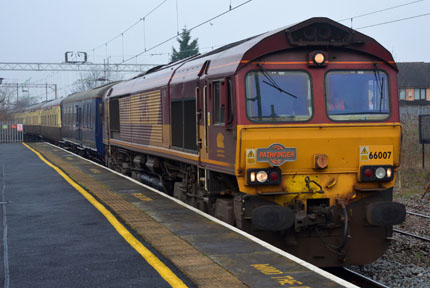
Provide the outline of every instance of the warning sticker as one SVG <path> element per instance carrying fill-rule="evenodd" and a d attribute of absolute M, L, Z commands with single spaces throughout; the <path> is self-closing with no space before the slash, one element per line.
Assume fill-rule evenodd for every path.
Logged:
<path fill-rule="evenodd" d="M 246 154 L 247 164 L 256 164 L 256 150 L 254 149 L 246 149 Z"/>
<path fill-rule="evenodd" d="M 360 161 L 368 161 L 369 159 L 369 147 L 367 146 L 360 146 Z"/>

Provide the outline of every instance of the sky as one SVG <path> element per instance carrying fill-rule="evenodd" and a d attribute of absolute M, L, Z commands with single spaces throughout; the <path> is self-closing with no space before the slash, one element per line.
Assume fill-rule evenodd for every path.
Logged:
<path fill-rule="evenodd" d="M 166 40 L 173 37 L 184 28 L 192 28 L 224 12 L 229 12 L 190 31 L 192 38 L 198 38 L 200 52 L 207 52 L 220 46 L 271 30 L 306 20 L 312 17 L 327 17 L 353 28 L 375 39 L 393 54 L 395 61 L 402 62 L 430 62 L 430 0 L 363 0 L 359 1 L 345 0 L 330 0 L 326 1 L 308 0 L 295 1 L 283 0 L 125 0 L 119 1 L 109 0 L 0 0 L 0 25 L 1 29 L 0 62 L 64 63 L 66 51 L 83 51 L 88 53 L 88 61 L 96 63 L 157 64 L 168 63 L 173 46 L 177 48 L 177 41 L 173 39 L 162 45 L 155 47 Z M 63 97 L 70 93 L 74 84 L 85 72 L 40 72 L 0 71 L 0 78 L 4 78 L 3 83 L 41 83 L 57 84 L 59 97 Z M 52 99 L 54 95 L 50 88 L 46 98 L 46 89 L 32 88 L 17 92 L 20 96 L 25 95 L 42 99 Z M 138 73 L 127 73 L 113 76 L 129 79 Z M 371 27 L 365 27 L 410 17 L 410 19 Z"/>

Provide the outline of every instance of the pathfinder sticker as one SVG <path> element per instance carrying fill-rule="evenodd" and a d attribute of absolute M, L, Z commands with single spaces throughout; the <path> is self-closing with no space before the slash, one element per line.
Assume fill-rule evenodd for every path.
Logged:
<path fill-rule="evenodd" d="M 282 165 L 285 161 L 296 161 L 296 147 L 285 147 L 281 144 L 273 144 L 267 148 L 257 148 L 257 162 L 267 162 L 274 166 L 278 166 Z"/>

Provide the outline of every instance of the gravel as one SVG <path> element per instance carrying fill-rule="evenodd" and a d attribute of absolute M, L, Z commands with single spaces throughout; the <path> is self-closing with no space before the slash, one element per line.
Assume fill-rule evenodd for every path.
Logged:
<path fill-rule="evenodd" d="M 390 287 L 421 287 L 426 288 L 430 287 L 430 242 L 424 241 L 396 233 L 394 233 L 391 247 L 386 252 L 382 257 L 372 264 L 361 266 L 354 266 L 348 267 L 351 269 L 367 276 Z M 423 197 L 424 191 L 421 187 L 422 193 L 410 193 L 403 191 L 396 191 L 394 196 L 395 201 L 403 203 L 406 207 L 407 211 L 430 215 L 430 192 Z M 395 226 L 396 229 L 405 231 L 425 237 L 430 238 L 430 219 L 415 216 L 407 214 L 405 222 L 403 224 Z"/>

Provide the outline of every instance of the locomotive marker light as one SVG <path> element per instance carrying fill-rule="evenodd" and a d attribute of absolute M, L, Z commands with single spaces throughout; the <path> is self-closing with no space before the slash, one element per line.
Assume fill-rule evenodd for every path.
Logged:
<path fill-rule="evenodd" d="M 264 168 L 248 169 L 247 172 L 248 185 L 280 185 L 281 183 L 281 172 L 280 168 L 276 167 L 271 167 L 273 168 Z"/>
<path fill-rule="evenodd" d="M 361 169 L 361 180 L 365 182 L 378 181 L 389 181 L 393 180 L 393 167 L 388 165 L 383 165 L 379 166 L 362 166 Z"/>
<path fill-rule="evenodd" d="M 386 172 L 387 177 L 390 178 L 391 178 L 392 174 L 392 169 L 390 168 L 388 168 Z"/>

